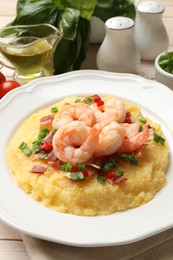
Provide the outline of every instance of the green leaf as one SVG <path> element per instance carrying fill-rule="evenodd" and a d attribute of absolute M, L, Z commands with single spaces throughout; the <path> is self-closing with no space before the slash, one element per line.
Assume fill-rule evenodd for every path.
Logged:
<path fill-rule="evenodd" d="M 137 159 L 134 155 L 134 153 L 130 153 L 132 154 L 120 154 L 120 156 L 118 157 L 123 158 L 129 160 L 130 163 L 134 165 L 137 165 L 138 161 L 138 157 Z"/>
<path fill-rule="evenodd" d="M 84 59 L 85 59 L 88 48 L 89 42 L 90 22 L 87 20 L 80 17 L 78 24 L 77 32 L 76 36 L 74 40 L 70 40 L 63 38 L 59 44 L 58 45 L 54 53 L 54 66 L 55 74 L 58 74 L 63 73 L 68 71 L 80 69 L 80 67 Z"/>
<path fill-rule="evenodd" d="M 85 178 L 82 172 L 78 172 L 76 173 L 74 172 L 70 174 L 72 180 L 83 180 Z"/>
<path fill-rule="evenodd" d="M 71 8 L 66 8 L 62 14 L 61 17 L 59 24 L 59 26 L 58 26 L 60 30 L 63 34 L 64 38 L 68 40 L 74 40 L 76 36 L 77 32 L 77 28 L 80 15 L 79 11 L 76 10 Z"/>
<path fill-rule="evenodd" d="M 104 178 L 102 176 L 98 175 L 97 178 L 97 179 L 101 184 L 105 184 L 106 183 Z"/>
<path fill-rule="evenodd" d="M 166 53 L 162 55 L 159 59 L 159 66 L 164 70 L 169 73 L 172 73 L 173 75 L 173 52 L 166 52 Z"/>
<path fill-rule="evenodd" d="M 106 0 L 108 1 L 102 0 L 97 0 L 97 4 L 93 15 L 98 17 L 105 22 L 108 19 L 112 17 L 119 16 L 124 16 L 129 17 L 133 19 L 135 18 L 135 14 L 136 14 L 135 10 L 134 1 L 132 0 Z"/>
<path fill-rule="evenodd" d="M 56 21 L 59 13 L 57 8 L 52 2 L 52 0 L 18 0 L 17 9 L 17 15 L 15 19 L 12 23 L 12 25 L 27 24 L 47 23 L 54 24 Z"/>
<path fill-rule="evenodd" d="M 91 17 L 94 11 L 97 1 L 98 0 L 74 0 L 53 0 L 54 4 L 59 8 L 62 10 L 64 6 L 64 8 L 68 8 L 69 7 L 78 10 L 80 12 L 80 16 L 83 18 L 90 20 Z"/>
<path fill-rule="evenodd" d="M 154 142 L 161 143 L 163 146 L 166 140 L 162 137 L 155 133 L 154 134 L 154 139 L 153 137 Z"/>

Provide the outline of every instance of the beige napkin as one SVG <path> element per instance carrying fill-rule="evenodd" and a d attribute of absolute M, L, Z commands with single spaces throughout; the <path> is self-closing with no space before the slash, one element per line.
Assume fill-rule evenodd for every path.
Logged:
<path fill-rule="evenodd" d="M 86 248 L 63 245 L 31 237 L 27 235 L 21 234 L 28 254 L 31 260 L 113 260 L 125 260 L 129 259 L 138 260 L 173 260 L 173 228 L 156 235 L 140 241 L 129 244 L 117 246 L 106 247 Z"/>

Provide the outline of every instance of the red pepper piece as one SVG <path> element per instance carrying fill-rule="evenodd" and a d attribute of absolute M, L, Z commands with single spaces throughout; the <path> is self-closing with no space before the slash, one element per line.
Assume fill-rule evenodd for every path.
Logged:
<path fill-rule="evenodd" d="M 88 171 L 87 170 L 83 170 L 82 172 L 84 176 L 84 177 L 88 177 L 89 175 Z"/>
<path fill-rule="evenodd" d="M 72 167 L 73 172 L 78 172 L 78 168 L 77 164 L 73 164 Z"/>
<path fill-rule="evenodd" d="M 43 140 L 40 145 L 40 150 L 47 151 L 45 152 L 50 152 L 53 148 L 52 144 L 47 142 Z"/>
<path fill-rule="evenodd" d="M 94 99 L 95 104 L 96 103 L 102 100 L 101 99 L 99 96 L 98 97 L 97 95 Z"/>
<path fill-rule="evenodd" d="M 104 101 L 102 100 L 101 100 L 97 102 L 97 106 L 103 106 L 104 105 Z"/>

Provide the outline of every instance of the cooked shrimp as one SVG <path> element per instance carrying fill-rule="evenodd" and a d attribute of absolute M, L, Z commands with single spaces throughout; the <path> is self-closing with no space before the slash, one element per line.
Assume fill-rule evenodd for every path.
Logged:
<path fill-rule="evenodd" d="M 74 121 L 70 123 L 63 126 L 58 129 L 53 138 L 53 149 L 55 154 L 61 161 L 66 162 L 77 163 L 75 162 L 83 163 L 87 162 L 92 156 L 98 143 L 99 137 L 99 132 L 96 128 L 92 128 L 88 127 L 79 121 Z"/>
<path fill-rule="evenodd" d="M 114 97 L 106 101 L 105 102 L 103 108 L 102 107 L 103 111 L 102 111 L 98 109 L 96 104 L 92 104 L 91 107 L 93 110 L 95 114 L 97 123 L 98 123 L 97 127 L 99 127 L 99 125 L 102 129 L 105 126 L 109 125 L 110 123 L 114 121 L 120 123 L 124 122 L 126 116 L 126 112 L 124 104 L 120 99 Z"/>
<path fill-rule="evenodd" d="M 148 142 L 148 140 L 150 136 L 150 130 L 146 128 L 144 128 L 144 130 L 131 137 L 128 137 L 124 138 L 124 139 L 121 146 L 118 148 L 117 153 L 130 153 L 136 150 L 142 146 L 147 140 Z"/>
<path fill-rule="evenodd" d="M 82 103 L 75 103 L 77 104 L 69 105 L 68 105 L 58 112 L 55 117 L 52 124 L 55 129 L 59 129 L 62 126 L 69 123 L 75 121 L 73 120 L 78 120 L 82 122 L 87 126 L 91 127 L 96 123 L 96 119 L 93 111 L 88 104 Z"/>
<path fill-rule="evenodd" d="M 124 127 L 126 132 L 126 136 L 127 138 L 131 138 L 135 136 L 139 133 L 139 124 L 140 123 L 136 122 L 131 124 L 125 123 L 123 123 L 120 125 Z"/>
<path fill-rule="evenodd" d="M 115 153 L 117 150 L 122 144 L 124 138 L 126 134 L 125 128 L 119 125 L 119 124 L 115 122 L 111 122 L 110 124 L 104 127 L 99 135 L 99 141 L 95 151 L 94 156 L 100 157 L 99 156 L 109 155 Z"/>

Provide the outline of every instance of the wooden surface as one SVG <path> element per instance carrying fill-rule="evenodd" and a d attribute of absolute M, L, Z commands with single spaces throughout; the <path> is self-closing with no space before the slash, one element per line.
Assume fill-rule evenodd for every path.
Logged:
<path fill-rule="evenodd" d="M 0 260 L 28 260 L 29 258 L 25 249 L 20 233 L 0 221 Z M 11 22 L 15 16 L 17 0 L 0 0 L 0 27 L 4 26 Z M 167 30 L 169 37 L 169 49 L 173 50 L 173 0 L 160 0 L 159 2 L 164 4 L 166 9 L 163 16 L 163 20 Z M 87 58 L 82 67 L 83 68 L 91 69 L 95 69 L 96 67 L 95 59 L 96 55 L 99 45 L 91 45 Z M 143 76 L 147 78 L 154 79 L 154 67 L 153 62 L 143 62 L 142 60 L 140 67 L 140 71 Z M 2 71 L 8 78 L 12 77 L 12 71 L 3 67 Z M 10 192 L 9 195 L 10 197 Z"/>

